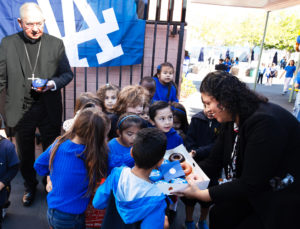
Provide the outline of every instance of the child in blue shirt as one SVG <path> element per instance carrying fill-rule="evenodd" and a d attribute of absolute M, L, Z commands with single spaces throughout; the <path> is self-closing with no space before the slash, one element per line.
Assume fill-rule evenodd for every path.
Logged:
<path fill-rule="evenodd" d="M 98 182 L 106 176 L 107 166 L 107 153 L 106 140 L 110 124 L 109 118 L 97 108 L 86 108 L 80 112 L 74 122 L 73 127 L 62 136 L 57 138 L 51 146 L 37 158 L 34 167 L 38 174 L 43 176 L 50 174 L 50 178 L 52 183 L 52 188 L 47 197 L 48 208 L 47 215 L 49 225 L 53 228 L 85 228 L 85 212 L 91 197 L 90 197 Z"/>
<path fill-rule="evenodd" d="M 118 137 L 113 139 L 109 141 L 108 146 L 109 150 L 108 159 L 108 173 L 109 175 L 113 168 L 123 166 L 127 166 L 131 168 L 134 166 L 134 159 L 131 157 L 130 152 L 132 146 L 136 135 L 139 130 L 145 127 L 145 123 L 143 119 L 137 115 L 132 113 L 126 113 L 121 115 L 118 121 L 117 126 L 117 131 Z"/>
<path fill-rule="evenodd" d="M 132 169 L 128 167 L 122 167 L 114 168 L 106 180 L 104 184 L 97 189 L 93 202 L 93 207 L 100 209 L 107 208 L 105 210 L 111 214 L 106 214 L 101 228 L 123 228 L 124 224 L 139 224 L 141 229 L 160 229 L 164 228 L 166 203 L 164 194 L 149 180 L 149 176 L 152 170 L 158 167 L 162 164 L 166 148 L 166 137 L 163 132 L 155 128 L 144 128 L 137 133 L 131 152 L 131 154 L 135 161 L 135 165 Z M 112 211 L 109 209 L 114 208 L 114 204 L 116 210 Z M 115 201 L 109 201 L 111 197 Z"/>
<path fill-rule="evenodd" d="M 177 91 L 175 85 L 173 81 L 174 75 L 174 68 L 172 64 L 167 62 L 162 64 L 157 68 L 157 74 L 153 77 L 155 81 L 156 85 L 155 93 L 153 97 L 153 102 L 157 101 L 161 101 L 170 102 L 168 101 L 174 102 L 178 102 L 177 95 Z"/>
<path fill-rule="evenodd" d="M 180 145 L 183 144 L 183 140 L 176 131 L 173 127 L 173 114 L 171 108 L 171 107 L 167 102 L 161 101 L 157 101 L 151 105 L 149 109 L 150 123 L 154 126 L 163 131 L 167 137 L 167 150 L 169 150 L 175 148 Z"/>
<path fill-rule="evenodd" d="M 224 65 L 225 65 L 227 69 L 226 68 L 227 73 L 228 71 L 229 73 L 232 66 L 232 63 L 231 63 L 229 58 L 227 56 L 225 59 Z"/>
<path fill-rule="evenodd" d="M 280 77 L 281 78 L 284 74 L 285 72 L 285 78 L 283 90 L 282 95 L 286 94 L 287 93 L 290 82 L 293 77 L 293 75 L 296 70 L 295 63 L 294 65 L 294 60 L 290 60 L 289 65 L 285 67 L 284 71 Z"/>
<path fill-rule="evenodd" d="M 14 145 L 7 139 L 0 135 L 0 229 L 1 227 L 1 223 L 5 214 L 6 209 L 9 205 L 10 184 L 11 180 L 15 177 L 18 171 L 19 165 L 19 160 L 16 153 Z M 0 127 L 2 122 L 0 118 Z"/>

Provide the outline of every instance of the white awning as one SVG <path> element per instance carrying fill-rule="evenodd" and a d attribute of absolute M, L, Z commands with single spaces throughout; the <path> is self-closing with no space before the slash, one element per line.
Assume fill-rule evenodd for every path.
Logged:
<path fill-rule="evenodd" d="M 300 0 L 191 0 L 192 3 L 196 3 L 213 5 L 228 6 L 238 7 L 251 8 L 263 9 L 267 11 L 272 11 L 289 7 L 300 5 Z"/>

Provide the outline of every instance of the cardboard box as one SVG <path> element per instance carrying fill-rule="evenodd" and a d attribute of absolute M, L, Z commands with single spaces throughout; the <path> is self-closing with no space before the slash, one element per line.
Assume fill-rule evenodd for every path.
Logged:
<path fill-rule="evenodd" d="M 198 165 L 194 160 L 189 154 L 185 147 L 181 145 L 171 150 L 167 150 L 165 154 L 164 159 L 168 160 L 170 155 L 173 153 L 180 153 L 185 157 L 185 161 L 191 165 L 193 170 L 192 173 L 196 174 L 202 178 L 203 180 L 197 183 L 198 187 L 203 190 L 207 188 L 210 180 Z M 188 185 L 189 184 L 178 184 L 164 183 L 162 184 L 157 184 L 157 187 L 165 194 L 170 195 L 171 192 L 181 191 L 185 189 Z"/>

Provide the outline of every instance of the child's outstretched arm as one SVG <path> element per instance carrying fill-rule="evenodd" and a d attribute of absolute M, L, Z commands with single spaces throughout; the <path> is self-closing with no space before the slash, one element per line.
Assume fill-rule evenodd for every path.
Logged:
<path fill-rule="evenodd" d="M 117 186 L 121 171 L 122 171 L 123 167 L 117 167 L 113 169 L 111 173 L 107 178 L 105 182 L 101 185 L 99 187 L 96 192 L 92 203 L 95 209 L 105 209 L 107 206 L 110 195 L 112 190 L 113 190 L 114 186 Z"/>

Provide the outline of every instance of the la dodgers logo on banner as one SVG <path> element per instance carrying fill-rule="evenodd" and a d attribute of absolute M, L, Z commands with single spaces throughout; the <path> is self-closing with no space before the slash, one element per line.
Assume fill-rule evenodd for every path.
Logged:
<path fill-rule="evenodd" d="M 117 66 L 138 64 L 142 61 L 144 45 L 145 20 L 138 19 L 136 12 L 136 0 L 38 0 L 36 2 L 42 10 L 46 20 L 45 23 L 46 26 L 45 31 L 52 35 L 60 38 L 64 41 L 66 52 L 71 66 L 78 67 Z M 4 18 L 0 24 L 0 39 L 7 35 L 20 31 L 17 25 L 17 18 L 20 16 L 18 10 L 22 4 L 29 1 L 16 1 L 2 1 L 0 11 L 0 18 Z"/>

